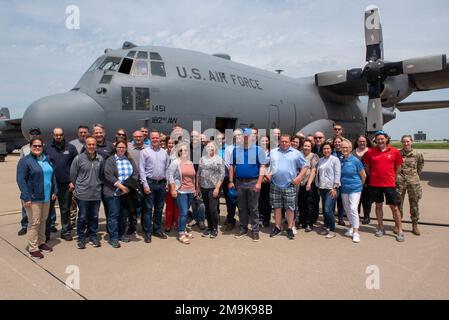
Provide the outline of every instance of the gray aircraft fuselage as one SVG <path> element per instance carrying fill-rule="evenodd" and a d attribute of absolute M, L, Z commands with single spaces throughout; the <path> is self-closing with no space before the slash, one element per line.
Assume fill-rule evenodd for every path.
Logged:
<path fill-rule="evenodd" d="M 320 130 L 328 136 L 332 135 L 332 123 L 337 122 L 343 125 L 346 136 L 352 138 L 366 131 L 366 99 L 352 96 L 337 96 L 316 87 L 313 77 L 295 79 L 231 61 L 225 58 L 189 50 L 151 46 L 141 46 L 128 49 L 109 50 L 94 63 L 71 91 L 42 98 L 31 104 L 22 118 L 22 131 L 25 137 L 30 127 L 40 127 L 46 139 L 50 138 L 51 131 L 55 126 L 64 128 L 67 139 L 75 138 L 78 125 L 83 124 L 90 126 L 96 122 L 104 124 L 107 130 L 107 135 L 110 140 L 118 128 L 125 128 L 129 134 L 143 126 L 169 133 L 174 124 L 178 123 L 188 130 L 192 129 L 193 121 L 201 121 L 201 130 L 216 128 L 222 129 L 254 126 L 267 130 L 278 127 L 284 132 L 292 134 L 300 130 L 307 134 Z M 394 112 L 384 109 L 384 122 L 394 119 Z"/>

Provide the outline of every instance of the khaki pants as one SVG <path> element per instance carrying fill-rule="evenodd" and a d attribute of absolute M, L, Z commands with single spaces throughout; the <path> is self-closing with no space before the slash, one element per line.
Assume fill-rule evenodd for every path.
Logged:
<path fill-rule="evenodd" d="M 77 218 L 78 210 L 76 199 L 77 198 L 73 195 L 71 203 L 70 213 L 70 217 L 71 223 L 72 228 L 76 228 L 76 222 Z"/>
<path fill-rule="evenodd" d="M 28 234 L 28 249 L 31 253 L 39 250 L 39 246 L 45 243 L 45 234 L 46 222 L 49 212 L 50 202 L 31 202 L 31 208 L 25 208 L 27 213 L 28 221 L 27 236 Z"/>

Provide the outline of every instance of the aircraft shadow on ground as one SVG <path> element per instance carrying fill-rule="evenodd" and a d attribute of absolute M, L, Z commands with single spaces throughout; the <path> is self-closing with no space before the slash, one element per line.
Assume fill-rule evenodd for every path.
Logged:
<path fill-rule="evenodd" d="M 423 171 L 421 175 L 421 180 L 426 181 L 428 181 L 429 186 L 439 188 L 449 188 L 449 172 L 429 172 Z"/>

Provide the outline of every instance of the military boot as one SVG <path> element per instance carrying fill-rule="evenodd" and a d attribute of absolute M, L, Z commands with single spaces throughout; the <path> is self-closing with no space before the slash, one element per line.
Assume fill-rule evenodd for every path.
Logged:
<path fill-rule="evenodd" d="M 413 234 L 417 235 L 418 237 L 420 234 L 420 232 L 418 228 L 418 223 L 413 223 L 412 226 L 412 230 Z"/>

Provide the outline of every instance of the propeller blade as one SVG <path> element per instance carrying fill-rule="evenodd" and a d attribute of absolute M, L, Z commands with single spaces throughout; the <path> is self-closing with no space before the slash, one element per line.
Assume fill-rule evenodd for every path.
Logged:
<path fill-rule="evenodd" d="M 382 130 L 383 124 L 382 106 L 380 98 L 377 98 L 373 99 L 369 99 L 368 103 L 367 118 L 367 131 L 370 132 L 376 131 L 378 130 Z"/>
<path fill-rule="evenodd" d="M 315 76 L 315 81 L 316 85 L 320 87 L 333 85 L 353 80 L 357 80 L 361 78 L 362 74 L 362 69 L 358 68 L 347 70 L 341 70 L 333 71 L 318 73 Z"/>
<path fill-rule="evenodd" d="M 438 71 L 442 70 L 446 68 L 446 55 L 434 55 L 430 56 L 415 58 L 402 61 L 403 69 L 404 74 L 412 74 L 430 72 Z"/>
<path fill-rule="evenodd" d="M 380 22 L 379 9 L 375 6 L 368 6 L 365 11 L 365 33 L 366 55 L 366 61 L 375 61 L 379 59 L 383 59 L 383 44 L 382 27 Z"/>

